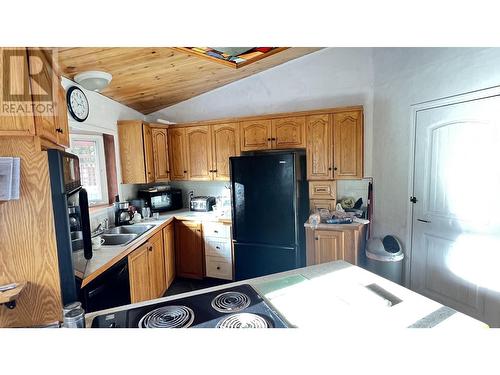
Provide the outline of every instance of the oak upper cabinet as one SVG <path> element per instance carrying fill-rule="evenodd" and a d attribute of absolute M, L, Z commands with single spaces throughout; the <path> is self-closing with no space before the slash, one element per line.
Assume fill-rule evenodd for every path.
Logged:
<path fill-rule="evenodd" d="M 43 49 L 35 48 L 28 48 L 28 63 L 29 71 L 36 72 L 40 72 L 35 76 L 29 76 L 30 85 L 32 93 L 32 97 L 36 100 L 35 98 L 44 96 L 48 87 L 52 88 L 52 96 L 57 90 L 53 86 L 55 82 L 52 61 L 49 61 L 49 58 Z M 58 142 L 58 131 L 62 131 L 57 126 L 55 113 L 48 113 L 46 114 L 34 116 L 36 131 L 37 135 L 55 144 Z M 57 98 L 53 98 L 55 101 Z"/>
<path fill-rule="evenodd" d="M 195 126 L 193 127 L 187 127 L 185 131 L 187 163 L 187 175 L 189 180 L 198 181 L 212 180 L 212 158 L 211 135 L 209 126 Z"/>
<path fill-rule="evenodd" d="M 273 148 L 277 149 L 300 148 L 306 148 L 306 137 L 305 116 L 300 116 L 296 117 L 290 117 L 274 119 L 272 121 L 272 135 L 271 137 Z"/>
<path fill-rule="evenodd" d="M 171 180 L 186 180 L 188 179 L 186 148 L 186 139 L 185 141 L 186 133 L 186 128 L 170 127 L 168 131 L 169 148 L 170 176 Z"/>
<path fill-rule="evenodd" d="M 15 63 L 10 62 L 10 68 L 7 67 L 7 62 L 8 54 L 7 48 L 0 48 L 0 53 L 3 58 L 0 59 L 0 69 L 3 73 L 9 69 L 9 81 L 11 87 L 23 92 L 24 94 L 25 83 L 27 78 L 28 66 L 27 48 L 22 48 L 8 49 L 16 53 L 17 56 L 10 59 L 14 59 Z M 20 113 L 15 113 L 7 112 L 0 106 L 0 136 L 31 135 L 35 135 L 35 129 L 34 116 L 26 116 Z M 27 93 L 29 99 L 31 95 L 31 91 Z M 2 97 L 5 102 L 5 93 Z"/>
<path fill-rule="evenodd" d="M 149 262 L 148 258 L 149 248 L 150 244 L 146 243 L 128 255 L 129 277 L 131 302 L 134 303 L 151 299 L 152 297 L 149 276 Z"/>
<path fill-rule="evenodd" d="M 169 181 L 170 179 L 169 161 L 168 150 L 168 130 L 165 128 L 159 128 L 155 127 L 151 129 L 154 165 L 155 181 Z"/>
<path fill-rule="evenodd" d="M 271 120 L 256 120 L 254 121 L 244 121 L 240 123 L 240 128 L 241 150 L 242 151 L 264 150 L 272 148 L 272 144 L 271 140 L 272 136 L 272 131 Z"/>
<path fill-rule="evenodd" d="M 57 138 L 57 143 L 65 148 L 69 148 L 70 144 L 68 117 L 67 105 L 66 96 L 66 92 L 64 88 L 60 81 L 56 87 L 57 99 L 55 102 L 55 115 Z"/>
<path fill-rule="evenodd" d="M 176 274 L 181 277 L 198 279 L 202 279 L 204 275 L 204 249 L 202 235 L 202 228 L 200 223 L 188 221 L 175 221 L 175 242 Z"/>
<path fill-rule="evenodd" d="M 307 147 L 306 151 L 307 167 L 307 176 L 308 180 L 329 180 L 333 179 L 332 152 L 332 135 L 330 123 L 330 114 L 320 114 L 318 115 L 314 115 L 306 116 L 307 138 Z"/>
<path fill-rule="evenodd" d="M 151 292 L 151 298 L 156 298 L 161 297 L 166 290 L 167 286 L 167 281 L 165 269 L 164 246 L 162 233 L 161 231 L 148 240 L 149 246 L 148 251 L 149 251 L 148 255 L 149 273 Z"/>
<path fill-rule="evenodd" d="M 175 265 L 175 254 L 174 231 L 174 223 L 172 222 L 166 226 L 163 230 L 163 238 L 164 244 L 163 248 L 164 252 L 165 268 L 166 280 L 166 284 L 167 288 L 171 285 L 174 279 L 176 274 Z"/>
<path fill-rule="evenodd" d="M 119 138 L 122 179 L 124 184 L 139 183 L 149 183 L 154 181 L 154 162 L 151 129 L 148 124 L 141 121 L 118 121 L 118 134 Z"/>
<path fill-rule="evenodd" d="M 333 146 L 334 152 L 334 179 L 361 179 L 363 176 L 363 117 L 361 111 L 350 111 L 350 112 L 333 113 L 333 138 L 334 142 Z"/>
<path fill-rule="evenodd" d="M 230 177 L 229 162 L 229 157 L 240 155 L 240 150 L 239 127 L 237 123 L 229 123 L 225 124 L 212 125 L 212 157 L 213 179 L 216 180 L 229 181 Z"/>

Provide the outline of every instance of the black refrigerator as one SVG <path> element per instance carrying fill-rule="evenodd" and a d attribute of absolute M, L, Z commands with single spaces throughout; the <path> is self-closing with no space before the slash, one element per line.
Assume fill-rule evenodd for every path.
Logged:
<path fill-rule="evenodd" d="M 79 299 L 79 293 L 76 283 L 73 265 L 73 251 L 82 250 L 86 259 L 92 258 L 92 249 L 87 191 L 81 185 L 79 160 L 76 155 L 53 149 L 47 150 L 51 187 L 51 191 L 56 239 L 63 306 Z"/>
<path fill-rule="evenodd" d="M 306 266 L 305 232 L 304 225 L 308 217 L 308 208 L 309 204 L 305 151 L 275 151 L 273 152 L 256 152 L 230 158 L 233 231 L 235 271 L 235 280 L 242 280 Z"/>

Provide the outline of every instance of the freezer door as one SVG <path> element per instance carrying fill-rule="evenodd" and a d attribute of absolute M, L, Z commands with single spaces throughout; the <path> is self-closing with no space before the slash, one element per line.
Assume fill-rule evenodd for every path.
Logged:
<path fill-rule="evenodd" d="M 297 251 L 296 247 L 283 247 L 254 244 L 234 243 L 235 277 L 236 280 L 243 280 L 297 268 Z"/>
<path fill-rule="evenodd" d="M 236 242 L 270 244 L 280 246 L 294 246 L 296 242 L 296 206 L 295 191 L 296 187 L 295 176 L 295 156 L 291 153 L 286 154 L 271 154 L 235 157 L 230 159 L 231 167 L 232 200 L 233 218 L 233 237 Z"/>

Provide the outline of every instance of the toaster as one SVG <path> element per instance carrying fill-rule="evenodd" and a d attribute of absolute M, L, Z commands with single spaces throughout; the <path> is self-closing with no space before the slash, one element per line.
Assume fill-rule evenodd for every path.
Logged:
<path fill-rule="evenodd" d="M 190 201 L 190 210 L 193 211 L 201 211 L 205 212 L 214 210 L 213 209 L 213 207 L 216 203 L 216 198 L 211 196 L 199 196 L 195 197 L 192 197 Z"/>

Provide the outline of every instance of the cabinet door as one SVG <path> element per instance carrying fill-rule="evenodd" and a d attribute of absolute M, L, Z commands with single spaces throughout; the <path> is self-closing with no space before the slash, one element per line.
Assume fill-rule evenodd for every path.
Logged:
<path fill-rule="evenodd" d="M 229 181 L 230 177 L 229 166 L 229 157 L 234 156 L 238 156 L 240 153 L 239 129 L 238 124 L 234 123 L 229 124 L 220 124 L 212 126 L 212 147 L 213 169 L 213 179 L 216 180 Z"/>
<path fill-rule="evenodd" d="M 146 183 L 146 161 L 144 155 L 145 150 L 144 149 L 145 144 L 144 139 L 143 123 L 140 121 L 118 121 L 118 131 L 120 154 L 122 180 L 124 184 L 131 184 Z"/>
<path fill-rule="evenodd" d="M 170 178 L 173 180 L 187 180 L 187 174 L 185 150 L 185 128 L 178 128 L 172 127 L 168 130 L 169 146 L 168 153 L 169 151 L 170 170 Z"/>
<path fill-rule="evenodd" d="M 271 120 L 258 120 L 254 121 L 245 121 L 240 123 L 241 151 L 263 150 L 272 148 L 272 144 L 271 140 L 272 134 Z"/>
<path fill-rule="evenodd" d="M 34 103 L 41 101 L 35 98 L 38 96 L 46 95 L 46 88 L 51 87 L 53 96 L 55 92 L 53 85 L 55 84 L 54 75 L 52 68 L 52 63 L 42 49 L 30 48 L 28 51 L 28 60 L 29 70 L 32 72 L 37 72 L 36 77 L 30 76 L 31 90 Z M 34 116 L 36 131 L 37 135 L 44 139 L 54 143 L 58 143 L 58 136 L 55 118 L 55 112 L 42 115 L 38 115 Z M 53 103 L 56 98 L 52 98 L 51 103 Z"/>
<path fill-rule="evenodd" d="M 272 138 L 273 148 L 279 149 L 298 148 L 306 148 L 305 116 L 298 117 L 291 117 L 276 119 L 272 120 Z"/>
<path fill-rule="evenodd" d="M 152 134 L 151 129 L 148 124 L 143 124 L 143 148 L 145 164 L 146 182 L 149 183 L 154 182 L 154 158 L 153 153 Z"/>
<path fill-rule="evenodd" d="M 151 298 L 157 298 L 162 296 L 166 289 L 166 282 L 165 263 L 163 245 L 163 241 L 162 232 L 159 232 L 152 237 L 148 242 L 148 259 L 150 278 Z"/>
<path fill-rule="evenodd" d="M 177 221 L 175 224 L 175 239 L 176 261 L 176 272 L 178 276 L 189 278 L 202 279 L 204 275 L 204 255 L 201 228 L 201 224 L 195 222 L 183 221 Z"/>
<path fill-rule="evenodd" d="M 314 230 L 315 250 L 315 256 L 316 264 L 319 264 L 344 259 L 344 232 L 340 231 L 324 230 Z"/>
<path fill-rule="evenodd" d="M 24 94 L 26 101 L 31 101 L 31 93 L 29 85 L 25 85 L 28 72 L 28 60 L 26 48 L 0 48 L 0 53 L 3 58 L 0 58 L 0 71 L 3 72 L 7 70 L 7 58 L 10 62 L 9 81 L 12 92 Z M 35 135 L 35 129 L 34 116 L 26 116 L 21 113 L 15 113 L 7 112 L 2 108 L 0 108 L 0 135 Z M 8 57 L 9 50 L 16 50 L 12 52 L 17 56 Z M 3 100 L 6 101 L 5 94 L 2 94 Z M 3 90 L 7 90 L 6 86 Z"/>
<path fill-rule="evenodd" d="M 212 179 L 212 154 L 210 127 L 208 126 L 197 126 L 195 127 L 190 127 L 186 128 L 187 172 L 188 180 L 204 181 Z"/>
<path fill-rule="evenodd" d="M 155 177 L 155 181 L 169 181 L 169 170 L 168 153 L 168 149 L 167 128 L 152 128 L 153 149 L 154 165 Z"/>
<path fill-rule="evenodd" d="M 60 81 L 57 86 L 57 97 L 55 101 L 56 121 L 57 143 L 63 147 L 68 148 L 70 144 L 69 134 L 68 117 L 66 97 L 66 92 Z"/>
<path fill-rule="evenodd" d="M 175 254 L 174 231 L 174 224 L 170 222 L 163 230 L 164 252 L 165 265 L 166 277 L 167 288 L 170 286 L 174 279 L 176 274 L 175 269 Z"/>
<path fill-rule="evenodd" d="M 353 112 L 337 113 L 333 115 L 334 164 L 334 179 L 361 179 L 363 176 L 363 144 L 362 113 L 359 111 L 351 111 Z"/>
<path fill-rule="evenodd" d="M 331 130 L 328 113 L 323 115 L 312 115 L 306 117 L 307 131 L 307 148 L 306 152 L 307 166 L 307 178 L 310 180 L 330 180 L 333 178 L 332 167 L 332 149 Z"/>
<path fill-rule="evenodd" d="M 134 303 L 151 299 L 152 297 L 150 282 L 149 264 L 148 255 L 149 251 L 148 248 L 150 245 L 146 243 L 131 253 L 128 257 L 130 290 L 131 298 L 131 302 Z"/>

